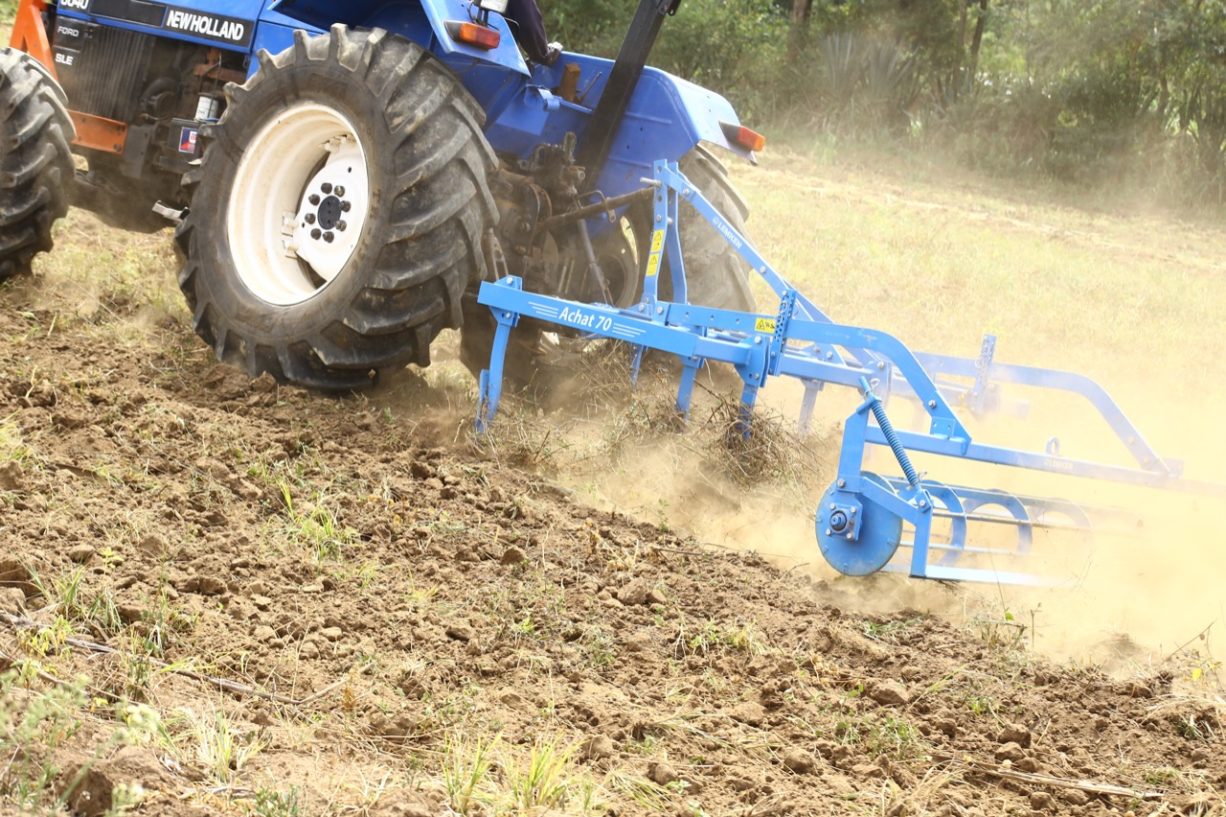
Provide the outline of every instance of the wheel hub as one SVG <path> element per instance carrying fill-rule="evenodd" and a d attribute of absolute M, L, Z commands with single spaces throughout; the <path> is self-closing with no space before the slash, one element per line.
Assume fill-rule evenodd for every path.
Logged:
<path fill-rule="evenodd" d="M 232 188 L 228 225 L 230 247 L 240 278 L 252 293 L 271 304 L 290 305 L 309 300 L 340 275 L 356 251 L 369 210 L 369 180 L 366 156 L 351 121 L 336 108 L 316 103 L 304 103 L 278 113 L 247 145 Z"/>

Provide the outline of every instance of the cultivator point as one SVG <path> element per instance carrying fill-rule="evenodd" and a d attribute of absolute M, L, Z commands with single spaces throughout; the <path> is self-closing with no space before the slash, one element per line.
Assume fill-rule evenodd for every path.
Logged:
<path fill-rule="evenodd" d="M 921 476 L 910 457 L 919 453 L 1118 483 L 1226 497 L 1226 486 L 1183 479 L 1179 463 L 1159 457 L 1104 389 L 1086 376 L 1056 370 L 996 363 L 994 337 L 986 337 L 977 360 L 913 352 L 897 338 L 877 330 L 835 323 L 777 273 L 679 171 L 675 163 L 660 161 L 645 184 L 654 189 L 653 230 L 640 303 L 625 309 L 526 292 L 515 276 L 482 285 L 478 301 L 490 308 L 498 323 L 489 368 L 481 375 L 478 431 L 486 430 L 498 410 L 508 338 L 522 316 L 594 337 L 621 340 L 635 348 L 633 380 L 647 348 L 673 354 L 683 363 L 675 408 L 688 415 L 697 372 L 708 360 L 732 364 L 744 383 L 739 406 L 742 431 L 748 435 L 758 393 L 771 377 L 795 377 L 805 385 L 799 426 L 807 430 L 819 391 L 829 384 L 854 389 L 861 399 L 844 424 L 837 476 L 815 509 L 816 537 L 824 557 L 838 572 L 859 577 L 886 569 L 928 579 L 1023 584 L 1048 583 L 1029 573 L 1000 568 L 1029 553 L 1037 530 L 1091 530 L 1107 512 L 1069 501 L 1026 496 L 1004 491 L 946 485 Z M 1084 397 L 1132 456 L 1136 465 L 1121 466 L 1063 457 L 1054 437 L 1042 453 L 976 442 L 952 406 L 959 405 L 975 416 L 1002 407 L 998 385 L 1004 383 L 1065 392 Z M 779 297 L 779 312 L 770 316 L 686 304 L 686 280 L 678 227 L 683 200 L 712 225 Z M 920 431 L 896 430 L 885 407 L 891 396 L 913 399 L 922 409 L 926 427 Z M 889 447 L 903 477 L 883 477 L 864 469 L 868 445 Z M 971 525 L 1013 528 L 1015 536 L 985 544 L 968 541 Z M 659 298 L 659 276 L 668 270 L 674 301 Z"/>

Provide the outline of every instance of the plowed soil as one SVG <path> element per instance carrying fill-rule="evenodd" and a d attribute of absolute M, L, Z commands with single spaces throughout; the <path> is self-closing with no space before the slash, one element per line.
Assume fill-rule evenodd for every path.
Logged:
<path fill-rule="evenodd" d="M 584 507 L 546 477 L 493 458 L 466 435 L 472 395 L 458 373 L 451 383 L 407 374 L 372 397 L 327 397 L 248 378 L 212 362 L 175 299 L 167 237 L 122 237 L 75 212 L 38 276 L 0 288 L 0 564 L 6 622 L 0 634 L 6 664 L 33 659 L 40 673 L 15 700 L 85 674 L 89 690 L 78 733 L 49 747 L 64 783 L 83 762 L 88 793 L 65 797 L 79 814 L 101 814 L 119 783 L 138 781 L 146 792 L 135 814 L 604 814 L 815 815 L 1221 814 L 1226 770 L 1220 693 L 1186 691 L 1173 664 L 1123 678 L 1077 662 L 1055 664 L 1029 653 L 1020 625 L 1004 620 L 962 626 L 907 610 L 864 616 L 842 595 L 848 586 L 781 569 L 757 555 L 705 548 L 681 531 Z M 142 701 L 161 715 L 165 738 L 121 749 L 113 742 L 115 701 Z M 553 747 L 561 757 L 555 798 L 520 796 L 525 768 Z M 218 767 L 202 744 L 201 713 L 251 751 Z M 468 804 L 456 798 L 455 771 L 477 766 L 482 741 L 491 741 L 490 761 Z M 48 635 L 66 619 L 77 642 Z M 888 596 L 900 583 L 883 579 L 875 588 Z"/>

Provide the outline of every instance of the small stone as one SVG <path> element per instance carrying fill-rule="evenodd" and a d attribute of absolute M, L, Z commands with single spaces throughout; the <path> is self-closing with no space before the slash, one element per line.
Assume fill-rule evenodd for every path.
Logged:
<path fill-rule="evenodd" d="M 69 559 L 75 563 L 80 564 L 86 564 L 92 559 L 95 553 L 95 549 L 89 545 L 82 544 L 72 547 L 68 552 Z"/>
<path fill-rule="evenodd" d="M 810 753 L 798 748 L 793 748 L 785 753 L 782 758 L 782 762 L 784 766 L 793 772 L 799 774 L 807 774 L 814 770 L 816 763 L 815 759 Z"/>
<path fill-rule="evenodd" d="M 649 764 L 647 774 L 648 778 L 660 786 L 666 786 L 678 780 L 679 776 L 676 770 L 669 763 L 662 761 L 656 761 Z"/>
<path fill-rule="evenodd" d="M 903 685 L 896 681 L 886 680 L 875 682 L 870 685 L 867 691 L 868 697 L 879 704 L 889 706 L 905 706 L 910 702 L 911 696 Z"/>
<path fill-rule="evenodd" d="M 509 566 L 519 564 L 525 561 L 526 557 L 523 551 L 517 547 L 512 546 L 506 549 L 503 553 L 500 560 L 501 564 Z"/>
<path fill-rule="evenodd" d="M 1015 762 L 1025 758 L 1025 753 L 1021 746 L 1015 742 L 1008 742 L 996 750 L 995 757 L 998 762 L 1010 761 Z"/>
<path fill-rule="evenodd" d="M 273 603 L 271 599 L 266 596 L 257 594 L 250 597 L 250 599 L 253 605 L 258 609 L 262 611 L 266 611 L 269 610 Z"/>
<path fill-rule="evenodd" d="M 997 742 L 1002 744 L 1011 743 L 1016 743 L 1023 748 L 1027 748 L 1031 745 L 1032 737 L 1030 730 L 1024 725 L 1016 723 L 1006 723 L 1000 732 L 997 737 Z"/>
<path fill-rule="evenodd" d="M 1020 772 L 1033 773 L 1040 771 L 1038 761 L 1031 757 L 1025 757 L 1015 762 L 1013 767 Z"/>
<path fill-rule="evenodd" d="M 958 730 L 958 723 L 953 719 L 945 719 L 937 722 L 934 726 L 937 731 L 943 734 L 948 738 L 953 739 L 957 736 Z"/>
<path fill-rule="evenodd" d="M 434 469 L 427 463 L 420 461 L 415 461 L 410 464 L 409 469 L 412 476 L 418 479 L 426 480 L 434 476 Z"/>
<path fill-rule="evenodd" d="M 472 641 L 475 637 L 475 632 L 472 627 L 464 623 L 458 623 L 446 627 L 445 632 L 448 637 L 454 640 L 466 643 Z"/>
<path fill-rule="evenodd" d="M 342 628 L 333 626 L 334 627 L 326 627 L 319 632 L 321 636 L 328 641 L 333 642 L 340 640 L 343 635 Z"/>
<path fill-rule="evenodd" d="M 275 641 L 277 636 L 275 631 L 271 626 L 265 625 L 258 625 L 253 632 L 253 637 L 258 641 L 262 643 L 267 643 Z"/>
<path fill-rule="evenodd" d="M 306 641 L 301 646 L 299 652 L 300 657 L 307 659 L 311 659 L 318 658 L 320 654 L 319 646 L 314 641 Z"/>
<path fill-rule="evenodd" d="M 611 738 L 605 735 L 597 735 L 590 738 L 582 745 L 580 755 L 585 759 L 594 761 L 601 760 L 612 757 L 615 752 L 614 744 Z"/>
<path fill-rule="evenodd" d="M 744 702 L 731 709 L 729 713 L 733 719 L 754 727 L 761 726 L 765 719 L 766 714 L 764 708 L 759 704 L 755 702 Z"/>
<path fill-rule="evenodd" d="M 23 473 L 20 465 L 15 461 L 11 460 L 0 464 L 0 491 L 19 491 L 23 483 Z"/>

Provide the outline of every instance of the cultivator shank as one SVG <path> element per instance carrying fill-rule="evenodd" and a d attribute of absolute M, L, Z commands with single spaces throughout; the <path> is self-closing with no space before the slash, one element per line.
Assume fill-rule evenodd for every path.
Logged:
<path fill-rule="evenodd" d="M 816 536 L 824 557 L 842 574 L 865 575 L 887 568 L 930 579 L 1024 583 L 1041 581 L 1030 574 L 999 567 L 1029 552 L 1036 529 L 1089 530 L 1102 513 L 1071 502 L 976 488 L 949 486 L 921 476 L 910 457 L 919 453 L 1149 487 L 1226 496 L 1226 487 L 1182 479 L 1180 464 L 1158 456 L 1107 393 L 1089 378 L 1062 371 L 995 363 L 995 339 L 986 337 L 978 360 L 913 352 L 894 336 L 872 329 L 835 323 L 779 275 L 670 162 L 656 162 L 652 179 L 644 179 L 654 190 L 653 229 L 640 304 L 624 309 L 526 292 L 514 276 L 482 285 L 479 300 L 491 309 L 498 323 L 489 369 L 481 377 L 478 428 L 484 430 L 494 418 L 501 397 L 503 366 L 509 335 L 523 316 L 593 336 L 621 340 L 635 348 L 634 377 L 647 348 L 674 354 L 683 363 L 675 408 L 688 415 L 696 373 L 710 360 L 732 365 L 741 378 L 740 423 L 748 435 L 758 393 L 771 377 L 797 378 L 806 386 L 799 424 L 807 429 L 819 390 L 829 384 L 856 390 L 861 401 L 845 421 L 837 476 L 815 511 Z M 954 408 L 955 404 L 975 415 L 1006 408 L 997 386 L 1004 383 L 1063 391 L 1085 397 L 1134 458 L 1136 466 L 1121 466 L 1062 457 L 1055 437 L 1041 453 L 976 442 Z M 684 201 L 715 228 L 780 298 L 777 314 L 763 315 L 686 304 L 686 280 L 678 227 Z M 896 430 L 885 407 L 890 397 L 909 397 L 922 408 L 923 430 Z M 904 476 L 889 479 L 864 470 L 867 446 L 888 446 Z M 971 524 L 1014 528 L 1017 537 L 1010 545 L 980 545 L 967 541 Z M 674 301 L 659 298 L 659 276 L 668 269 Z"/>

